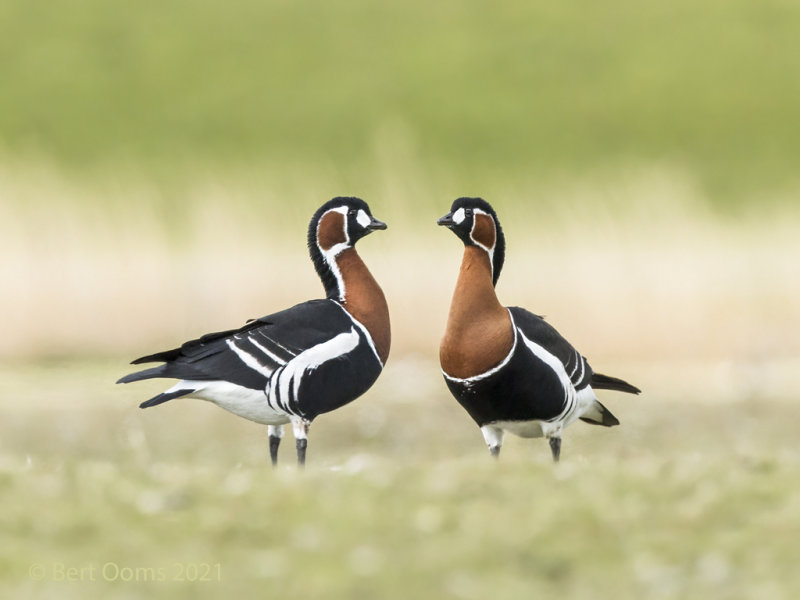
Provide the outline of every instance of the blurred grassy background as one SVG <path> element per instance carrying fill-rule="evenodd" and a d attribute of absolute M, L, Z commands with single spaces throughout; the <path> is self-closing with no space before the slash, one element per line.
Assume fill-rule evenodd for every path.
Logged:
<path fill-rule="evenodd" d="M 4 315 L 0 339 L 0 592 L 29 597 L 209 597 L 227 593 L 318 597 L 455 598 L 556 594 L 565 598 L 794 598 L 800 589 L 793 532 L 800 512 L 795 385 L 800 359 L 800 177 L 800 4 L 778 0 L 689 3 L 416 2 L 142 2 L 126 7 L 97 0 L 0 3 L 0 314 Z M 305 252 L 306 222 L 319 203 L 337 194 L 361 195 L 391 228 L 360 243 L 360 252 L 387 292 L 393 317 L 394 351 L 383 376 L 366 397 L 313 426 L 307 477 L 267 471 L 264 431 L 201 403 L 179 403 L 140 413 L 134 406 L 161 384 L 113 388 L 130 358 L 276 310 L 322 293 Z M 499 297 L 545 315 L 602 371 L 628 378 L 646 391 L 642 399 L 602 397 L 624 424 L 611 432 L 578 425 L 566 434 L 562 466 L 551 469 L 544 444 L 510 440 L 499 465 L 489 463 L 479 435 L 439 381 L 436 353 L 460 256 L 459 243 L 433 223 L 459 195 L 482 195 L 497 207 L 510 245 Z M 174 561 L 221 563 L 222 583 L 56 581 L 54 564 L 100 567 L 110 561 L 129 567 L 170 567 Z M 30 574 L 31 564 L 46 567 L 42 580 Z"/>
<path fill-rule="evenodd" d="M 334 5 L 316 0 L 296 2 L 237 0 L 229 4 L 144 1 L 128 9 L 98 0 L 75 3 L 57 1 L 45 9 L 34 3 L 6 2 L 1 9 L 5 32 L 0 47 L 5 91 L 0 99 L 0 131 L 7 153 L 50 157 L 71 167 L 103 170 L 122 162 L 166 177 L 182 166 L 192 179 L 199 160 L 214 165 L 295 165 L 313 175 L 323 164 L 336 172 L 347 186 L 361 187 L 365 163 L 379 146 L 398 142 L 385 131 L 399 129 L 421 164 L 445 168 L 464 189 L 509 177 L 574 176 L 596 169 L 655 162 L 689 170 L 710 199 L 720 204 L 783 193 L 796 186 L 800 147 L 798 56 L 795 49 L 800 7 L 784 0 L 707 2 L 701 8 L 686 0 L 663 5 L 618 0 L 600 5 L 584 2 L 555 6 L 542 2 L 398 2 L 377 4 L 361 0 Z"/>

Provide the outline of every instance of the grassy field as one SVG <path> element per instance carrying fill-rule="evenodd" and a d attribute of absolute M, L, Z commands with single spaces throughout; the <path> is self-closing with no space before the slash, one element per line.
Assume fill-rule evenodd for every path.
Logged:
<path fill-rule="evenodd" d="M 319 419 L 312 428 L 307 471 L 294 470 L 291 438 L 287 438 L 278 472 L 267 467 L 265 428 L 238 419 L 200 401 L 180 401 L 142 412 L 135 405 L 159 384 L 113 388 L 110 384 L 126 368 L 114 360 L 3 367 L 0 439 L 0 549 L 0 591 L 4 596 L 36 598 L 173 598 L 238 596 L 329 598 L 517 598 L 540 594 L 569 598 L 794 598 L 800 591 L 796 534 L 800 521 L 800 456 L 796 442 L 794 398 L 758 396 L 740 402 L 695 397 L 671 398 L 659 389 L 653 376 L 622 365 L 615 371 L 645 387 L 644 396 L 602 395 L 623 425 L 609 430 L 578 424 L 566 432 L 562 463 L 553 467 L 545 442 L 509 439 L 498 464 L 490 459 L 478 431 L 447 394 L 433 361 L 398 357 L 369 394 L 339 412 Z"/>
<path fill-rule="evenodd" d="M 34 200 L 23 208 L 5 209 L 0 275 L 9 284 L 0 301 L 5 320 L 0 353 L 0 596 L 36 598 L 212 598 L 225 594 L 274 598 L 518 598 L 544 594 L 564 598 L 669 598 L 792 599 L 800 592 L 796 531 L 800 525 L 800 452 L 796 437 L 796 374 L 798 370 L 798 218 L 790 211 L 752 213 L 744 220 L 726 221 L 706 213 L 674 176 L 544 190 L 557 201 L 546 211 L 529 210 L 512 191 L 497 200 L 509 240 L 508 261 L 497 289 L 503 301 L 542 312 L 588 356 L 597 370 L 625 377 L 644 389 L 643 396 L 601 395 L 623 425 L 610 430 L 577 424 L 565 434 L 562 463 L 553 467 L 545 442 L 509 439 L 498 464 L 490 459 L 477 429 L 445 390 L 434 359 L 460 254 L 458 242 L 432 224 L 448 205 L 419 211 L 399 202 L 372 202 L 375 211 L 391 228 L 362 241 L 359 249 L 387 292 L 393 316 L 394 350 L 382 378 L 365 397 L 313 424 L 306 472 L 295 472 L 291 436 L 285 442 L 279 471 L 268 468 L 265 429 L 201 402 L 177 401 L 143 412 L 136 405 L 161 390 L 159 382 L 114 387 L 132 357 L 319 295 L 320 289 L 303 250 L 306 214 L 296 206 L 268 230 L 269 206 L 252 218 L 247 187 L 198 183 L 193 210 L 177 240 L 146 187 L 126 187 L 132 205 L 122 209 L 103 207 L 98 190 L 44 174 L 16 180 L 13 190 Z M 61 206 L 46 203 L 49 191 L 90 200 Z M 402 199 L 409 188 L 388 181 L 380 198 Z M 615 201 L 635 208 L 623 216 Z"/>
<path fill-rule="evenodd" d="M 278 473 L 268 469 L 265 430 L 203 403 L 178 402 L 141 412 L 136 405 L 159 390 L 158 384 L 114 387 L 133 357 L 211 330 L 223 329 L 321 293 L 304 250 L 307 206 L 321 201 L 316 184 L 291 188 L 285 197 L 271 185 L 206 176 L 186 191 L 193 210 L 175 214 L 145 179 L 71 180 L 54 169 L 7 171 L 3 189 L 28 203 L 2 206 L 0 277 L 7 286 L 0 303 L 5 318 L 0 355 L 0 595 L 36 598 L 196 598 L 222 595 L 323 598 L 516 598 L 545 593 L 565 598 L 794 598 L 800 591 L 796 537 L 800 508 L 795 382 L 798 369 L 798 219 L 795 211 L 758 209 L 728 221 L 705 210 L 701 194 L 674 172 L 634 172 L 629 178 L 588 180 L 557 187 L 498 187 L 495 201 L 509 239 L 508 261 L 497 289 L 503 302 L 542 312 L 603 371 L 628 378 L 646 391 L 642 397 L 601 396 L 624 425 L 611 431 L 578 424 L 566 433 L 562 463 L 554 468 L 545 443 L 510 439 L 499 464 L 492 462 L 474 425 L 447 394 L 434 361 L 460 255 L 459 243 L 433 225 L 453 197 L 398 168 L 378 172 L 373 209 L 391 228 L 360 242 L 360 252 L 385 288 L 393 314 L 394 350 L 383 376 L 365 398 L 313 424 L 307 472 L 295 473 L 290 438 Z M 127 201 L 104 205 L 104 193 L 113 190 Z M 547 197 L 546 207 L 525 204 L 526 195 Z M 417 193 L 432 202 L 403 201 Z"/>
<path fill-rule="evenodd" d="M 800 455 L 796 432 L 796 375 L 800 370 L 800 177 L 800 82 L 797 46 L 800 5 L 782 0 L 649 3 L 613 0 L 596 5 L 514 0 L 504 3 L 233 0 L 225 4 L 144 0 L 128 7 L 99 0 L 0 3 L 0 316 L 0 596 L 34 598 L 353 598 L 605 598 L 792 599 L 800 595 Z M 158 383 L 114 387 L 131 358 L 277 310 L 322 293 L 305 251 L 305 230 L 312 211 L 331 196 L 361 195 L 390 229 L 362 241 L 358 249 L 386 292 L 393 319 L 393 354 L 378 384 L 359 401 L 313 424 L 306 472 L 295 471 L 290 437 L 277 472 L 267 467 L 266 431 L 202 402 L 177 401 L 143 412 L 136 405 L 161 389 Z M 438 373 L 436 354 L 460 257 L 459 242 L 434 225 L 456 196 L 482 195 L 497 208 L 508 239 L 507 263 L 497 289 L 502 302 L 542 313 L 601 370 L 642 386 L 643 396 L 602 395 L 623 426 L 609 430 L 578 424 L 566 432 L 561 464 L 552 466 L 545 442 L 509 439 L 499 463 L 491 461 L 476 427 L 449 396 Z"/>
<path fill-rule="evenodd" d="M 440 191 L 388 170 L 372 208 L 391 228 L 362 241 L 360 251 L 386 289 L 393 315 L 394 349 L 384 374 L 365 398 L 313 424 L 307 472 L 295 472 L 290 437 L 277 473 L 266 466 L 266 431 L 204 403 L 177 401 L 143 412 L 136 405 L 161 389 L 158 383 L 114 387 L 133 356 L 319 295 L 320 290 L 304 251 L 305 205 L 317 201 L 315 186 L 295 189 L 299 203 L 270 221 L 280 197 L 274 189 L 207 177 L 190 190 L 193 209 L 176 230 L 154 191 L 139 180 L 116 189 L 112 179 L 88 185 L 44 170 L 6 173 L 5 189 L 31 202 L 3 208 L 0 277 L 9 284 L 0 304 L 5 320 L 0 352 L 0 595 L 35 598 L 199 598 L 230 594 L 276 598 L 516 598 L 544 594 L 568 598 L 794 598 L 800 591 L 796 530 L 800 522 L 800 466 L 795 423 L 798 339 L 797 217 L 791 210 L 758 210 L 730 222 L 704 211 L 697 192 L 674 173 L 642 173 L 617 181 L 593 180 L 562 187 L 516 190 L 510 185 L 495 200 L 509 240 L 508 260 L 498 288 L 501 300 L 543 313 L 587 355 L 598 370 L 625 377 L 646 390 L 642 397 L 603 394 L 602 399 L 624 424 L 612 431 L 578 424 L 566 433 L 562 464 L 553 467 L 543 441 L 508 440 L 500 463 L 492 463 L 477 429 L 447 394 L 434 359 L 460 255 L 459 243 L 433 224 L 450 202 Z M 106 207 L 101 200 L 106 190 L 118 189 L 131 201 Z M 545 210 L 524 204 L 525 193 L 542 194 L 551 200 Z M 429 207 L 401 201 L 415 190 L 438 202 Z M 265 189 L 266 205 L 253 213 L 254 200 Z"/>
<path fill-rule="evenodd" d="M 393 316 L 394 351 L 379 382 L 363 399 L 313 424 L 307 471 L 295 472 L 291 437 L 286 439 L 281 469 L 274 473 L 267 465 L 266 431 L 202 402 L 178 401 L 143 412 L 136 405 L 161 389 L 158 383 L 114 387 L 132 357 L 210 330 L 222 329 L 321 293 L 303 248 L 304 211 L 295 205 L 272 224 L 275 195 L 254 216 L 249 206 L 260 188 L 202 179 L 192 191 L 193 209 L 177 231 L 163 213 L 158 194 L 139 183 L 123 188 L 129 204 L 102 206 L 103 184 L 69 183 L 45 169 L 40 177 L 6 178 L 16 195 L 33 199 L 23 207 L 5 207 L 0 275 L 9 284 L 0 304 L 5 320 L 0 351 L 0 595 L 35 598 L 209 598 L 227 594 L 273 598 L 517 598 L 544 594 L 566 598 L 794 598 L 800 591 L 796 530 L 800 522 L 800 464 L 795 423 L 798 339 L 797 217 L 790 211 L 760 211 L 730 222 L 705 212 L 679 177 L 658 175 L 537 190 L 555 201 L 545 210 L 531 210 L 511 188 L 496 199 L 509 241 L 508 260 L 498 288 L 501 300 L 543 313 L 585 353 L 597 369 L 628 378 L 646 391 L 640 398 L 606 393 L 601 398 L 623 423 L 612 431 L 578 424 L 566 432 L 562 463 L 553 467 L 545 442 L 509 439 L 499 463 L 492 462 L 477 429 L 447 393 L 434 360 L 460 254 L 459 243 L 433 225 L 450 201 L 426 208 L 401 202 L 413 185 L 386 179 L 373 209 L 391 228 L 362 241 L 360 251 L 386 290 Z M 313 203 L 313 186 L 291 196 Z M 68 201 L 60 205 L 46 202 L 51 192 Z M 439 192 L 418 186 L 431 199 Z"/>

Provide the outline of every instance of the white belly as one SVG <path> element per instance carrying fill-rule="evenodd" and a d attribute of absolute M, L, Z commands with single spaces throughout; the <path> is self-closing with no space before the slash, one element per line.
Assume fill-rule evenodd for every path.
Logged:
<path fill-rule="evenodd" d="M 534 420 L 530 421 L 499 421 L 491 423 L 491 425 L 523 438 L 536 438 L 545 436 L 544 430 L 551 424 L 544 421 Z"/>
<path fill-rule="evenodd" d="M 240 417 L 259 423 L 269 425 L 282 425 L 290 422 L 288 414 L 283 411 L 274 409 L 268 404 L 265 392 L 248 388 L 223 381 L 182 381 L 171 389 L 178 389 L 195 388 L 194 392 L 185 396 L 209 401 L 226 410 Z"/>

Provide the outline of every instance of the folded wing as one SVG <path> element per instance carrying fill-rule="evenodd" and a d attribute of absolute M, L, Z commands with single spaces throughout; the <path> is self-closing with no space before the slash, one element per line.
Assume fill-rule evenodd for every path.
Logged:
<path fill-rule="evenodd" d="M 172 378 L 193 381 L 223 380 L 246 388 L 264 390 L 274 372 L 305 351 L 324 343 L 340 333 L 351 331 L 352 322 L 339 305 L 329 300 L 316 300 L 297 305 L 286 310 L 251 321 L 239 329 L 208 334 L 185 343 L 181 347 L 138 358 L 132 364 L 163 361 L 164 364 L 125 376 L 117 382 L 123 383 L 152 378 Z"/>

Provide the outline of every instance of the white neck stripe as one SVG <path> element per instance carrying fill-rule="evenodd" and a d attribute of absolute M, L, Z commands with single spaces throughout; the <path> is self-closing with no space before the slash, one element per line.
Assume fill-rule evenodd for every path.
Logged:
<path fill-rule="evenodd" d="M 379 355 L 377 349 L 374 344 L 372 337 L 369 332 L 367 328 L 351 314 L 347 311 L 345 307 L 337 303 L 337 304 L 345 313 L 357 327 L 361 330 L 365 337 L 379 364 L 383 368 L 384 364 Z"/>
<path fill-rule="evenodd" d="M 349 234 L 347 228 L 347 207 L 338 207 L 329 210 L 320 217 L 317 225 L 316 244 L 322 256 L 335 278 L 337 283 L 338 299 L 343 302 L 346 293 L 345 286 L 341 272 L 336 261 L 336 257 L 344 250 L 351 247 Z M 338 212 L 344 216 L 343 233 L 346 241 L 336 244 L 325 251 L 319 244 L 319 227 L 325 216 L 330 212 Z"/>
<path fill-rule="evenodd" d="M 491 272 L 494 278 L 494 253 L 497 241 L 497 228 L 494 220 L 491 215 L 480 209 L 474 209 L 474 214 L 479 214 L 484 215 L 490 218 L 495 232 L 495 244 L 490 248 L 475 239 L 474 236 L 475 225 L 477 221 L 473 220 L 473 226 L 470 232 L 470 238 L 475 245 L 486 251 L 489 255 Z"/>

